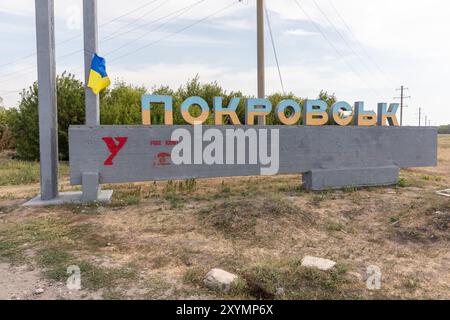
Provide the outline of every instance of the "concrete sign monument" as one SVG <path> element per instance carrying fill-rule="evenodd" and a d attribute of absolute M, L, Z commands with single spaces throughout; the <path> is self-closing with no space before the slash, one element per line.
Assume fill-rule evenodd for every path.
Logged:
<path fill-rule="evenodd" d="M 214 98 L 214 115 L 216 126 L 202 126 L 211 113 L 208 103 L 200 97 L 189 97 L 181 106 L 181 114 L 185 121 L 193 125 L 173 126 L 173 109 L 171 96 L 159 96 L 145 95 L 142 99 L 143 126 L 72 126 L 69 131 L 71 183 L 96 192 L 96 186 L 87 186 L 86 173 L 94 173 L 98 184 L 174 179 L 303 173 L 305 187 L 315 190 L 353 186 L 367 186 L 395 184 L 398 180 L 400 168 L 436 165 L 437 153 L 437 130 L 430 127 L 399 127 L 396 115 L 398 104 L 379 104 L 377 113 L 365 110 L 362 102 L 356 102 L 354 115 L 344 118 L 339 115 L 340 110 L 352 111 L 352 107 L 346 102 L 337 102 L 326 112 L 327 106 L 325 102 L 317 100 L 306 100 L 303 112 L 301 106 L 293 100 L 282 101 L 275 109 L 276 115 L 284 125 L 270 126 L 252 126 L 256 117 L 265 117 L 273 111 L 270 101 L 265 99 L 247 99 L 246 125 L 240 123 L 236 111 L 239 99 L 232 99 L 227 107 L 222 106 L 223 99 L 219 97 Z M 164 103 L 166 125 L 150 125 L 152 103 Z M 188 111 L 193 104 L 203 109 L 199 116 L 193 117 Z M 220 125 L 226 115 L 234 125 Z M 293 107 L 294 111 L 287 117 L 286 106 Z M 298 125 L 299 118 L 309 125 Z M 86 197 L 95 200 L 96 193 Z M 327 125 L 330 121 L 337 125 Z M 353 121 L 356 125 L 348 125 Z"/>
<path fill-rule="evenodd" d="M 306 100 L 303 105 L 294 100 L 283 100 L 275 107 L 264 96 L 263 70 L 260 70 L 258 99 L 246 99 L 245 120 L 242 124 L 236 113 L 241 98 L 234 98 L 225 106 L 223 97 L 214 97 L 212 107 L 201 97 L 189 97 L 179 107 L 182 118 L 190 125 L 182 126 L 173 125 L 174 111 L 172 96 L 146 95 L 142 97 L 142 126 L 99 126 L 99 98 L 86 88 L 86 126 L 70 126 L 69 133 L 70 180 L 73 185 L 83 185 L 82 193 L 58 194 L 57 181 L 57 136 L 53 14 L 53 0 L 36 0 L 39 79 L 39 107 L 41 143 L 41 195 L 28 204 L 55 204 L 67 202 L 108 202 L 113 191 L 101 191 L 100 184 L 175 179 L 284 174 L 303 174 L 303 183 L 306 188 L 317 190 L 333 188 L 395 184 L 398 180 L 400 168 L 428 166 L 434 166 L 437 162 L 437 129 L 430 127 L 399 127 L 396 114 L 399 104 L 378 103 L 377 112 L 366 110 L 363 102 L 350 103 L 339 101 L 330 107 L 322 100 Z M 86 80 L 92 56 L 98 51 L 97 43 L 96 0 L 84 0 L 85 54 Z M 151 125 L 152 108 L 156 103 L 164 106 L 164 125 Z M 282 125 L 266 126 L 265 118 L 272 112 Z M 193 116 L 190 112 L 191 106 L 196 106 L 202 110 L 198 116 Z M 203 124 L 212 116 L 215 124 L 207 127 Z M 263 66 L 264 54 L 259 54 L 258 65 Z M 224 117 L 228 118 L 232 125 L 222 125 Z M 261 28 L 258 28 L 258 39 L 263 38 Z M 263 20 L 258 9 L 258 23 Z M 263 1 L 258 0 L 259 10 Z"/>

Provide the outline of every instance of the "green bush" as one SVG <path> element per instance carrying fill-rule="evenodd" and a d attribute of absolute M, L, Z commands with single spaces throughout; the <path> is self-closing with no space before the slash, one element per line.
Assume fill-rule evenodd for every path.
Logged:
<path fill-rule="evenodd" d="M 101 95 L 101 103 L 100 118 L 101 124 L 108 125 L 119 125 L 123 124 L 136 125 L 142 124 L 141 109 L 141 96 L 146 93 L 146 89 L 143 87 L 136 87 L 128 85 L 123 82 L 119 82 L 114 85 L 113 89 L 106 89 Z"/>
<path fill-rule="evenodd" d="M 439 134 L 450 134 L 450 125 L 442 125 L 444 126 L 440 126 L 438 130 Z"/>
<path fill-rule="evenodd" d="M 223 97 L 223 105 L 227 107 L 232 97 L 244 97 L 241 92 L 231 92 L 229 93 L 222 88 L 217 82 L 201 83 L 197 74 L 193 79 L 189 80 L 175 91 L 165 85 L 151 90 L 152 94 L 163 95 L 169 95 L 173 96 L 173 114 L 174 118 L 173 123 L 176 125 L 182 125 L 187 124 L 182 117 L 180 109 L 183 101 L 189 97 L 194 96 L 199 96 L 206 100 L 212 110 L 213 104 L 213 98 L 217 96 Z M 152 106 L 152 124 L 164 124 L 164 112 L 163 105 L 158 106 Z M 244 101 L 241 99 L 237 112 L 239 119 L 243 124 L 245 116 L 244 112 L 245 108 Z M 194 116 L 199 116 L 201 112 L 200 106 L 192 106 L 190 109 L 190 113 Z M 212 112 L 204 124 L 211 125 L 215 122 Z M 231 123 L 229 118 L 224 119 L 224 124 L 228 124 Z"/>
<path fill-rule="evenodd" d="M 0 151 L 1 151 L 14 148 L 14 141 L 11 128 L 11 117 L 13 112 L 14 111 L 5 109 L 3 106 L 0 106 Z M 0 97 L 0 101 L 1 103 L 1 99 Z"/>
<path fill-rule="evenodd" d="M 38 86 L 36 82 L 26 90 L 21 91 L 21 99 L 18 109 L 13 113 L 12 128 L 14 137 L 16 141 L 16 147 L 17 155 L 20 159 L 29 160 L 39 160 L 39 134 L 38 111 Z M 84 105 L 84 88 L 83 83 L 70 74 L 63 73 L 62 75 L 57 77 L 57 91 L 58 95 L 57 99 L 58 113 L 58 139 L 60 160 L 68 160 L 68 131 L 69 125 L 83 124 L 85 116 Z"/>

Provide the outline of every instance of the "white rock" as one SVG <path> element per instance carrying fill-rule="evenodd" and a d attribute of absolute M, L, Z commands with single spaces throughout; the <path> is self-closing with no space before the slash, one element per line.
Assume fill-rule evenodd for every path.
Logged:
<path fill-rule="evenodd" d="M 39 288 L 35 290 L 35 294 L 38 295 L 44 293 L 44 289 L 40 288 Z"/>
<path fill-rule="evenodd" d="M 302 260 L 301 266 L 308 267 L 317 268 L 321 270 L 326 271 L 332 269 L 336 264 L 337 263 L 331 260 L 315 257 L 309 256 L 305 256 Z"/>
<path fill-rule="evenodd" d="M 219 269 L 211 269 L 207 274 L 203 282 L 206 287 L 213 290 L 218 290 L 222 291 L 227 292 L 229 291 L 233 282 L 237 280 L 238 277 L 235 275 L 226 271 Z"/>

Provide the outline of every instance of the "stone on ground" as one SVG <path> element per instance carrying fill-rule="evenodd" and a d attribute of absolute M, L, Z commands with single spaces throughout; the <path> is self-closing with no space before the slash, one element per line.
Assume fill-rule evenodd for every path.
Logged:
<path fill-rule="evenodd" d="M 44 293 L 44 289 L 40 288 L 39 288 L 35 290 L 35 294 L 37 295 L 42 294 Z"/>
<path fill-rule="evenodd" d="M 235 275 L 226 271 L 219 269 L 211 269 L 207 274 L 203 282 L 206 287 L 213 290 L 217 290 L 227 292 L 231 289 L 231 286 L 235 280 L 236 281 L 238 277 Z"/>
<path fill-rule="evenodd" d="M 332 269 L 336 264 L 337 263 L 331 260 L 310 256 L 305 256 L 302 260 L 302 261 L 301 265 L 305 267 L 316 268 L 320 270 L 326 271 Z"/>

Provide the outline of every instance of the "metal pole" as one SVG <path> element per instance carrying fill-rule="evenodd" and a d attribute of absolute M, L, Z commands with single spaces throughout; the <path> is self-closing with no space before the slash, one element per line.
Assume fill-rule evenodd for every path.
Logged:
<path fill-rule="evenodd" d="M 401 86 L 401 107 L 400 122 L 400 126 L 404 125 L 403 124 L 403 104 L 404 90 L 404 86 Z"/>
<path fill-rule="evenodd" d="M 51 200 L 58 197 L 58 134 L 57 111 L 56 80 L 55 46 L 54 27 L 54 0 L 35 0 L 37 52 L 38 79 L 39 119 L 40 167 L 41 200 Z"/>
<path fill-rule="evenodd" d="M 258 98 L 265 98 L 265 70 L 264 39 L 264 0 L 257 0 L 257 62 L 258 68 L 257 66 L 258 72 Z M 257 120 L 259 125 L 265 125 L 265 117 L 260 116 Z"/>
<path fill-rule="evenodd" d="M 98 34 L 97 11 L 97 0 L 83 0 L 83 14 L 84 36 L 84 51 L 85 73 L 85 101 L 86 121 L 86 125 L 100 125 L 99 95 L 94 94 L 91 89 L 87 87 L 91 67 L 92 57 L 98 50 Z"/>

